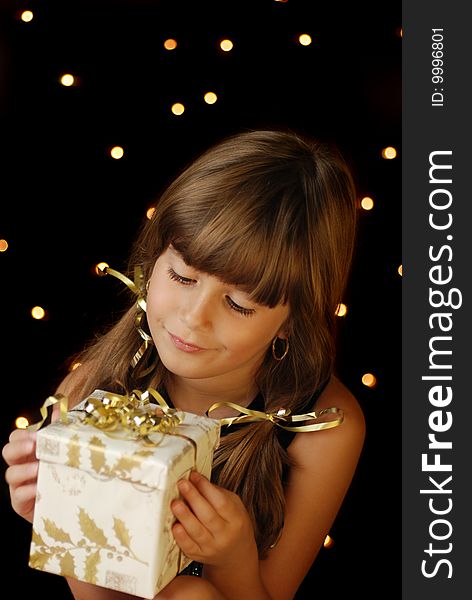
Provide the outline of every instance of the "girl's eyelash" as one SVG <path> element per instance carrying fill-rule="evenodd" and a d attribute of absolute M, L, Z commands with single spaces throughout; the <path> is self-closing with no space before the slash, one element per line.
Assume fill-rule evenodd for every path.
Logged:
<path fill-rule="evenodd" d="M 231 308 L 243 315 L 246 316 L 251 316 L 255 313 L 255 309 L 247 309 L 240 306 L 235 303 L 234 302 L 229 296 L 226 296 L 228 304 L 229 304 Z"/>
<path fill-rule="evenodd" d="M 179 275 L 170 267 L 168 270 L 168 274 L 170 278 L 171 279 L 177 281 L 182 284 L 187 285 L 191 284 L 193 281 L 192 279 L 186 278 Z"/>
<path fill-rule="evenodd" d="M 242 307 L 237 304 L 228 296 L 226 296 L 227 303 L 232 309 L 241 314 L 245 316 L 251 316 L 255 313 L 255 309 L 247 309 Z M 190 285 L 194 280 L 179 275 L 169 266 L 168 273 L 169 277 L 173 280 L 178 282 L 184 285 Z"/>

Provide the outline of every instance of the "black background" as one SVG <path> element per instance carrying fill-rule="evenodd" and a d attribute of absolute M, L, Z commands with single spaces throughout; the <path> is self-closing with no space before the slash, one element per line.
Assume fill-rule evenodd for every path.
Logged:
<path fill-rule="evenodd" d="M 383 160 L 381 150 L 391 144 L 401 153 L 401 3 L 322 3 L 306 1 L 187 2 L 130 0 L 0 3 L 0 43 L 0 237 L 9 240 L 9 251 L 0 254 L 2 289 L 0 300 L 2 408 L 1 439 L 5 442 L 17 416 L 38 420 L 38 408 L 67 371 L 70 357 L 120 310 L 123 286 L 110 278 L 97 278 L 93 265 L 103 260 L 122 270 L 136 231 L 159 192 L 197 153 L 230 133 L 254 128 L 287 127 L 336 143 L 352 167 L 360 199 L 367 194 L 376 202 L 373 211 L 361 211 L 357 251 L 347 297 L 348 313 L 341 323 L 337 374 L 358 399 L 367 417 L 367 438 L 358 471 L 331 532 L 335 546 L 322 550 L 295 597 L 344 598 L 347 593 L 400 596 L 401 542 L 400 454 L 401 450 L 401 278 L 397 271 L 401 261 L 401 159 Z M 27 568 L 30 527 L 10 509 L 7 485 L 1 483 L 2 527 L 8 555 L 2 569 L 16 587 L 17 599 L 42 591 L 58 599 L 71 597 L 62 578 Z M 67 88 L 58 83 L 63 72 L 76 75 L 79 85 Z M 33 321 L 29 310 L 37 304 L 47 309 L 47 319 Z M 375 373 L 377 387 L 365 388 L 360 379 L 365 372 Z M 125 156 L 113 161 L 107 152 L 114 145 L 123 145 Z M 232 52 L 222 52 L 217 43 L 226 36 L 235 42 Z M 310 33 L 314 41 L 308 48 L 296 43 L 299 33 Z M 34 20 L 26 24 L 17 18 L 22 8 L 34 11 Z M 202 99 L 206 91 L 215 91 L 219 101 L 210 107 Z M 182 102 L 187 110 L 178 118 L 169 109 L 174 102 Z M 178 40 L 178 48 L 170 53 L 162 45 L 169 36 Z"/>

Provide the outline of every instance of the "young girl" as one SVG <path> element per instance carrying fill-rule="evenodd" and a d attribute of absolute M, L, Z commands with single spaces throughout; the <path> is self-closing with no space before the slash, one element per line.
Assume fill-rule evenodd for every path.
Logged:
<path fill-rule="evenodd" d="M 363 444 L 365 424 L 357 400 L 334 375 L 337 305 L 342 301 L 354 250 L 357 216 L 354 185 L 348 167 L 334 148 L 289 131 L 250 131 L 227 138 L 200 156 L 171 183 L 157 202 L 152 219 L 146 222 L 132 251 L 129 273 L 139 264 L 144 275 L 142 290 L 148 304 L 144 319 L 134 297 L 130 308 L 113 328 L 81 356 L 81 366 L 66 377 L 57 391 L 68 395 L 70 407 L 98 388 L 118 392 L 154 387 L 162 393 L 172 407 L 203 415 L 214 402 L 230 402 L 271 413 L 282 407 L 295 415 L 336 406 L 345 418 L 339 426 L 319 431 L 288 432 L 268 421 L 222 426 L 221 443 L 215 454 L 211 481 L 194 473 L 187 482 L 178 483 L 182 498 L 170 507 L 177 519 L 172 532 L 183 553 L 195 561 L 155 598 L 204 598 L 234 600 L 291 600 L 313 562 L 337 514 L 353 476 Z M 36 487 L 35 433 L 17 429 L 3 449 L 13 509 L 32 522 Z M 69 583 L 75 599 L 100 600 L 126 598 L 123 594 L 70 579 Z M 240 412 L 224 404 L 209 414 L 213 418 L 235 417 Z"/>

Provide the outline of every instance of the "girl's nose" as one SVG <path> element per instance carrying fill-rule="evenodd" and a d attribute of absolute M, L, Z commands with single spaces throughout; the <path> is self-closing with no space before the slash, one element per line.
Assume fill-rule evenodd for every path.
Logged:
<path fill-rule="evenodd" d="M 195 293 L 189 294 L 184 305 L 181 308 L 180 314 L 181 316 L 181 321 L 190 329 L 203 329 L 211 326 L 212 312 L 215 308 L 210 297 L 202 291 L 195 290 Z"/>

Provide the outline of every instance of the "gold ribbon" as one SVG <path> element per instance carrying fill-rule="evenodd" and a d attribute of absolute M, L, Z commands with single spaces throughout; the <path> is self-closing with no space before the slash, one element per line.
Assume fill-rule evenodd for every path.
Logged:
<path fill-rule="evenodd" d="M 219 420 L 222 425 L 229 425 L 248 422 L 254 422 L 266 420 L 285 430 L 294 432 L 323 430 L 339 426 L 344 421 L 344 415 L 342 409 L 333 407 L 321 409 L 322 410 L 296 415 L 292 415 L 290 409 L 285 408 L 281 408 L 276 411 L 266 413 L 258 410 L 252 410 L 231 402 L 216 402 L 204 413 L 208 416 L 211 411 L 222 406 L 227 406 L 235 409 L 244 414 L 240 416 L 223 418 Z M 330 421 L 308 425 L 289 426 L 283 423 L 290 423 L 316 420 L 327 414 L 336 414 L 337 418 Z"/>
<path fill-rule="evenodd" d="M 91 425 L 108 433 L 121 429 L 127 434 L 128 439 L 140 439 L 151 445 L 158 445 L 148 437 L 154 433 L 171 434 L 175 435 L 175 430 L 182 421 L 177 410 L 169 407 L 162 396 L 154 388 L 150 388 L 145 391 L 133 390 L 131 394 L 122 395 L 113 393 L 105 392 L 103 398 L 99 399 L 91 397 L 87 398 L 83 411 L 87 414 L 82 422 Z M 150 401 L 150 395 L 156 400 L 157 404 Z M 145 410 L 149 407 L 154 410 Z"/>
<path fill-rule="evenodd" d="M 153 433 L 172 433 L 182 420 L 175 409 L 170 408 L 162 396 L 154 388 L 149 388 L 145 391 L 133 390 L 131 394 L 120 395 L 115 393 L 105 392 L 102 399 L 91 397 L 86 398 L 83 411 L 87 414 L 81 422 L 90 425 L 107 432 L 112 432 L 121 427 L 132 439 L 144 439 L 147 443 L 154 443 L 147 437 Z M 60 421 L 65 424 L 70 423 L 67 417 L 68 407 L 68 398 L 62 394 L 47 397 L 40 409 L 41 420 L 27 427 L 28 430 L 37 431 L 42 427 L 48 415 L 48 408 L 56 404 L 60 404 Z M 151 396 L 156 401 L 151 403 Z M 148 406 L 152 410 L 145 410 Z M 158 414 L 157 409 L 163 414 Z"/>
<path fill-rule="evenodd" d="M 104 275 L 108 274 L 113 276 L 123 282 L 137 297 L 136 305 L 138 309 L 135 319 L 135 326 L 143 342 L 132 358 L 131 365 L 134 369 L 148 348 L 153 345 L 152 337 L 143 330 L 142 326 L 142 322 L 147 309 L 144 277 L 141 266 L 138 265 L 134 267 L 134 282 L 126 276 L 119 272 L 107 266 L 100 270 L 100 273 Z M 144 377 L 154 369 L 157 363 L 157 360 L 144 371 L 139 377 Z"/>
<path fill-rule="evenodd" d="M 48 408 L 58 403 L 60 407 L 60 419 L 62 423 L 67 424 L 68 420 L 67 419 L 68 401 L 67 397 L 62 394 L 57 394 L 48 397 L 44 402 L 40 409 L 40 413 L 42 417 L 42 419 L 36 423 L 27 426 L 27 429 L 31 431 L 35 431 L 39 430 L 42 426 L 48 415 Z"/>

